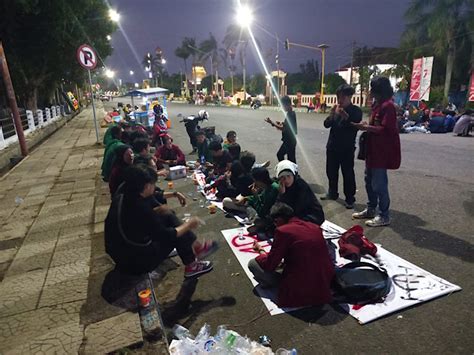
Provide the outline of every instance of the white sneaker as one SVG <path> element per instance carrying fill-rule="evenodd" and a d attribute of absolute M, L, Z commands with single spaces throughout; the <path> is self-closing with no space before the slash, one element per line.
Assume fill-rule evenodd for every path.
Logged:
<path fill-rule="evenodd" d="M 376 216 L 375 218 L 368 220 L 364 223 L 368 226 L 373 227 L 377 227 L 386 226 L 390 225 L 390 218 L 384 218 L 380 216 Z"/>

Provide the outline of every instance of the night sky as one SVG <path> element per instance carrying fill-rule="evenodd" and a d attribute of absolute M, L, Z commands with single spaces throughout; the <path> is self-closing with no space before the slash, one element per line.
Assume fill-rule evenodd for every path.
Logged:
<path fill-rule="evenodd" d="M 324 43 L 330 45 L 326 56 L 327 70 L 333 71 L 350 62 L 352 41 L 356 41 L 356 45 L 378 46 L 382 47 L 397 46 L 405 24 L 403 15 L 411 0 L 254 0 L 254 22 L 252 26 L 255 36 L 261 42 L 263 53 L 273 53 L 270 57 L 268 65 L 269 69 L 275 69 L 276 39 L 264 32 L 260 27 L 271 33 L 277 33 L 282 42 L 286 37 L 292 42 L 313 45 Z M 115 52 L 105 61 L 108 67 L 118 73 L 116 77 L 129 82 L 140 81 L 146 76 L 140 63 L 147 52 L 153 52 L 157 46 L 161 47 L 167 60 L 166 69 L 171 73 L 180 71 L 183 67 L 183 60 L 174 56 L 174 51 L 181 43 L 183 36 L 195 37 L 198 43 L 207 38 L 211 31 L 220 43 L 228 26 L 235 18 L 235 0 L 111 0 L 111 4 L 121 15 L 120 24 L 121 28 L 112 35 L 112 43 Z M 299 64 L 309 59 L 321 60 L 319 52 L 306 49 L 291 48 L 287 53 L 280 43 L 280 68 L 290 72 L 299 71 Z M 253 48 L 249 47 L 247 54 L 247 67 L 250 74 L 262 71 Z M 134 78 L 129 75 L 130 69 L 135 72 Z M 188 59 L 188 71 L 191 65 Z M 125 37 L 129 39 L 130 47 Z M 228 76 L 227 70 L 223 76 Z"/>

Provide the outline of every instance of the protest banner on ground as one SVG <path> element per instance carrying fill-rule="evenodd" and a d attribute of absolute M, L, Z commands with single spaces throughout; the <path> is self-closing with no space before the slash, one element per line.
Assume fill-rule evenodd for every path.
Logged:
<path fill-rule="evenodd" d="M 385 299 L 383 303 L 370 304 L 362 306 L 346 304 L 339 305 L 362 325 L 392 313 L 462 289 L 455 285 L 424 270 L 377 245 L 378 249 L 377 258 L 363 257 L 361 261 L 370 262 L 380 266 L 386 270 L 392 281 L 391 290 Z M 257 240 L 256 236 L 250 236 L 242 232 L 247 230 L 243 227 L 221 231 L 225 239 L 258 293 L 271 315 L 276 315 L 296 309 L 280 308 L 272 301 L 276 298 L 276 290 L 262 289 L 256 282 L 247 266 L 249 261 L 259 254 L 252 249 L 253 242 Z M 321 226 L 325 239 L 335 239 L 346 230 L 330 222 L 326 221 Z M 336 248 L 336 265 L 340 267 L 352 261 L 339 257 L 337 239 L 333 243 Z M 271 249 L 271 245 L 264 241 L 262 245 L 267 252 Z"/>

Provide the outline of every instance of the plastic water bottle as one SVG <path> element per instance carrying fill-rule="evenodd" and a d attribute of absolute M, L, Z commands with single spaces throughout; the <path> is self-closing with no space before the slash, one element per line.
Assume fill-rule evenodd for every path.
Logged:
<path fill-rule="evenodd" d="M 180 340 L 189 339 L 194 339 L 194 338 L 187 328 L 184 327 L 178 324 L 174 324 L 176 325 L 172 328 L 172 331 L 176 338 Z"/>
<path fill-rule="evenodd" d="M 16 196 L 15 199 L 15 204 L 19 205 L 23 203 L 24 201 L 24 199 L 18 196 Z"/>
<path fill-rule="evenodd" d="M 244 234 L 244 230 L 243 228 L 239 228 L 238 233 L 238 238 L 239 240 L 243 240 L 245 239 Z"/>

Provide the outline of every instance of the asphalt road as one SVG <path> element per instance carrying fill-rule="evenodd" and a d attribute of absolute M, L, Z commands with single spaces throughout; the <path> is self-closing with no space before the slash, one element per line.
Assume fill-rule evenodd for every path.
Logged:
<path fill-rule="evenodd" d="M 221 249 L 211 257 L 215 264 L 215 270 L 209 275 L 200 279 L 194 298 L 193 314 L 182 322 L 195 333 L 205 321 L 213 327 L 225 323 L 234 329 L 255 339 L 264 333 L 273 340 L 273 347 L 296 348 L 301 354 L 328 353 L 472 353 L 474 349 L 473 294 L 473 271 L 474 161 L 474 139 L 455 137 L 450 134 L 401 134 L 402 150 L 402 167 L 398 170 L 389 172 L 392 223 L 389 227 L 365 230 L 368 238 L 401 257 L 445 279 L 462 287 L 462 291 L 383 318 L 363 326 L 336 307 L 331 306 L 275 316 L 267 316 L 251 321 L 264 311 L 263 303 L 253 295 L 251 284 L 220 234 L 221 229 L 236 227 L 234 219 L 227 219 L 220 213 L 210 216 L 193 201 L 185 211 L 203 217 L 208 222 L 199 233 L 204 236 L 221 240 Z M 271 160 L 274 167 L 281 134 L 262 120 L 267 116 L 281 120 L 281 113 L 272 111 L 239 109 L 222 107 L 206 107 L 211 119 L 204 125 L 215 125 L 217 132 L 224 136 L 228 130 L 236 130 L 242 150 L 249 150 L 255 153 L 258 161 Z M 325 193 L 327 186 L 325 171 L 325 146 L 329 132 L 322 126 L 324 115 L 297 113 L 299 146 L 297 156 L 302 177 L 309 182 L 317 194 Z M 183 124 L 178 122 L 177 114 L 195 114 L 202 108 L 185 104 L 170 104 L 168 108 L 172 122 L 170 133 L 186 153 L 191 150 Z M 351 212 L 344 209 L 343 200 L 322 202 L 327 219 L 346 228 L 352 227 Z M 363 178 L 364 162 L 356 161 L 355 165 L 358 188 L 356 209 L 363 209 L 366 199 Z M 185 192 L 193 189 L 189 182 L 179 181 L 176 186 Z M 172 270 L 168 280 L 179 280 L 180 273 Z M 230 276 L 239 271 L 241 276 Z"/>

